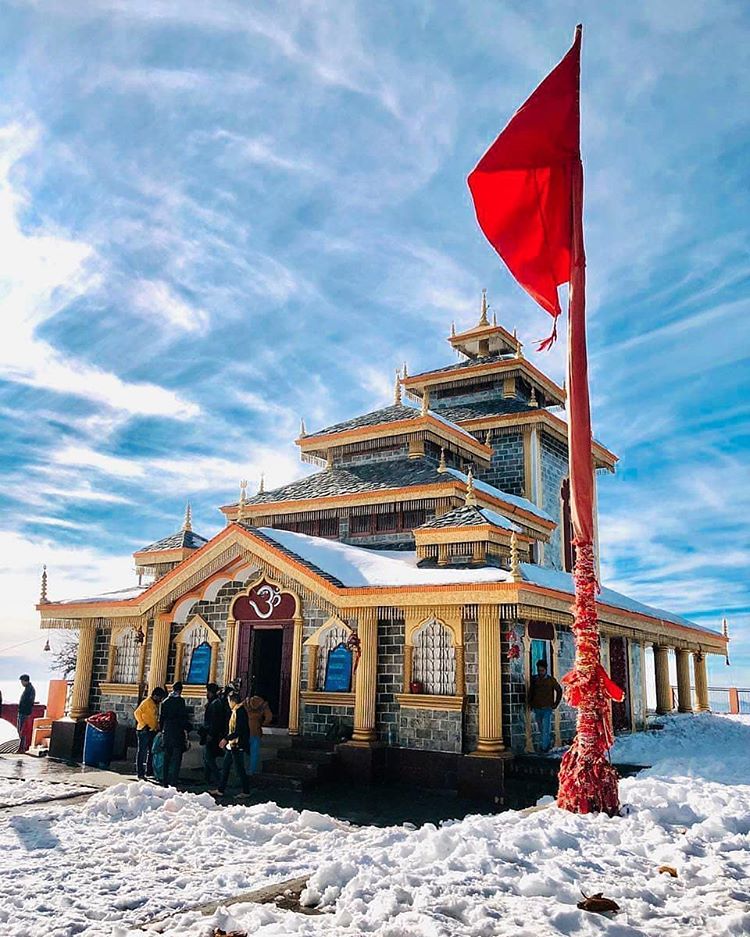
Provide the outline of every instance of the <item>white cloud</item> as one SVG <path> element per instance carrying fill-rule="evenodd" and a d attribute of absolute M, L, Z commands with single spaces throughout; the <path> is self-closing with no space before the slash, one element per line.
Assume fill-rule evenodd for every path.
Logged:
<path fill-rule="evenodd" d="M 164 281 L 141 279 L 132 284 L 131 299 L 136 309 L 159 325 L 166 323 L 178 330 L 203 334 L 208 331 L 210 322 L 209 314 L 203 309 L 192 305 L 176 294 L 174 290 Z"/>

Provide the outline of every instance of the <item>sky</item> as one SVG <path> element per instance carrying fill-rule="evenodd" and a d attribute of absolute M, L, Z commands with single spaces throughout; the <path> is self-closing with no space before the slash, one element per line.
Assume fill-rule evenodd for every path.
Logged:
<path fill-rule="evenodd" d="M 459 329 L 476 323 L 482 287 L 501 324 L 517 329 L 533 362 L 561 381 L 565 343 L 536 356 L 531 343 L 549 333 L 549 319 L 515 284 L 476 226 L 465 177 L 519 104 L 568 49 L 576 22 L 583 21 L 582 142 L 585 168 L 590 372 L 595 435 L 621 457 L 616 475 L 599 477 L 599 509 L 603 579 L 612 587 L 716 629 L 726 615 L 732 635 L 732 667 L 710 658 L 711 683 L 750 686 L 750 442 L 748 188 L 750 10 L 739 0 L 627 2 L 337 2 L 255 3 L 218 0 L 5 0 L 0 24 L 0 415 L 2 438 L 0 684 L 29 669 L 42 682 L 49 669 L 35 612 L 42 563 L 48 566 L 50 599 L 63 599 L 133 583 L 132 551 L 178 529 L 189 499 L 196 530 L 209 537 L 224 525 L 218 506 L 236 498 L 241 477 L 271 489 L 305 473 L 293 442 L 303 416 L 309 431 L 391 402 L 394 370 L 406 360 L 411 373 L 452 362 L 445 339 L 453 319 Z"/>

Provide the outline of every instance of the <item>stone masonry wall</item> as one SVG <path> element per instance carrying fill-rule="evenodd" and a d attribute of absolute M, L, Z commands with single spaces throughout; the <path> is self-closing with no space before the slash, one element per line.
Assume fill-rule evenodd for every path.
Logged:
<path fill-rule="evenodd" d="M 575 654 L 575 646 L 573 634 L 569 629 L 561 626 L 556 626 L 558 640 L 557 667 L 554 676 L 560 683 L 562 677 L 573 669 Z M 576 711 L 564 701 L 560 704 L 559 711 L 561 740 L 564 744 L 572 740 L 576 730 Z"/>
<path fill-rule="evenodd" d="M 333 725 L 337 724 L 340 729 L 352 730 L 354 722 L 354 706 L 345 706 L 303 703 L 301 707 L 301 726 L 303 736 L 311 738 L 326 738 L 329 734 Z"/>
<path fill-rule="evenodd" d="M 476 621 L 464 620 L 463 625 L 464 653 L 465 693 L 463 723 L 463 747 L 464 753 L 468 753 L 476 749 L 478 738 L 478 627 Z"/>
<path fill-rule="evenodd" d="M 510 494 L 524 496 L 524 454 L 522 433 L 518 432 L 504 434 L 494 434 L 492 441 L 493 454 L 490 468 L 479 475 L 482 480 Z"/>
<path fill-rule="evenodd" d="M 403 691 L 404 646 L 405 632 L 403 619 L 387 619 L 378 621 L 377 679 L 376 686 L 376 727 L 378 740 L 389 745 L 399 741 L 399 705 L 394 696 Z"/>
<path fill-rule="evenodd" d="M 446 711 L 413 709 L 402 707 L 399 716 L 399 740 L 402 747 L 424 750 L 456 753 L 460 754 L 462 750 L 462 715 L 460 711 Z"/>
<path fill-rule="evenodd" d="M 523 753 L 525 749 L 526 709 L 527 690 L 524 673 L 523 642 L 525 628 L 521 622 L 502 622 L 501 654 L 502 700 L 502 721 L 505 746 L 516 753 Z M 521 655 L 516 658 L 508 658 L 511 645 L 521 648 Z"/>
<path fill-rule="evenodd" d="M 550 515 L 557 525 L 544 549 L 544 565 L 557 569 L 563 569 L 563 562 L 561 544 L 561 487 L 563 479 L 568 476 L 568 467 L 567 446 L 542 431 L 541 438 L 542 507 Z"/>

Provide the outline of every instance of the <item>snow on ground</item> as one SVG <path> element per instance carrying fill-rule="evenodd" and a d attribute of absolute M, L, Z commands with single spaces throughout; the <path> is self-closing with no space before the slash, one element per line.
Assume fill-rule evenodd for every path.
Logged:
<path fill-rule="evenodd" d="M 170 937 L 204 937 L 216 926 L 265 937 L 286 935 L 340 937 L 559 937 L 563 935 L 710 937 L 750 933 L 750 719 L 707 716 L 669 718 L 663 731 L 617 742 L 632 762 L 652 761 L 654 767 L 620 784 L 625 813 L 617 818 L 575 816 L 553 807 L 528 813 L 509 812 L 419 827 L 359 828 L 316 814 L 272 805 L 217 807 L 207 795 L 180 794 L 141 784 L 121 784 L 91 798 L 85 805 L 15 816 L 1 826 L 0 933 L 9 937 L 136 937 L 138 924 L 169 916 L 157 929 Z M 186 909 L 310 873 L 304 900 L 321 905 L 327 913 L 309 917 L 271 905 L 231 904 L 208 917 Z M 617 901 L 622 910 L 611 919 L 576 909 L 582 894 L 601 892 Z M 736 753 L 737 760 L 720 776 L 716 754 Z M 660 865 L 674 866 L 678 878 L 657 872 Z"/>
<path fill-rule="evenodd" d="M 0 808 L 67 797 L 91 792 L 91 788 L 80 785 L 40 780 L 25 780 L 0 778 Z"/>

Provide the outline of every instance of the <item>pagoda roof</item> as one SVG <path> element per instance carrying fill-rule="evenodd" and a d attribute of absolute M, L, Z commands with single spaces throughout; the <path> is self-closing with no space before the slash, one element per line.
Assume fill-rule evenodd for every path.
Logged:
<path fill-rule="evenodd" d="M 137 554 L 156 552 L 179 549 L 198 549 L 208 542 L 206 538 L 191 530 L 181 529 L 181 530 L 144 547 L 136 551 Z"/>
<path fill-rule="evenodd" d="M 468 420 L 507 414 L 529 412 L 539 408 L 531 408 L 526 401 L 516 398 L 495 398 L 497 399 L 486 400 L 456 405 L 438 406 L 436 401 L 436 410 L 447 419 L 455 423 L 459 423 Z"/>
<path fill-rule="evenodd" d="M 393 404 L 393 405 L 366 413 L 342 422 L 337 423 L 305 435 L 307 436 L 316 437 L 372 426 L 415 419 L 420 416 L 420 410 L 415 407 L 402 404 Z"/>
<path fill-rule="evenodd" d="M 492 526 L 505 530 L 521 532 L 521 528 L 497 512 L 471 505 L 464 504 L 442 515 L 434 518 L 421 525 L 420 530 L 431 529 L 441 529 L 477 526 Z"/>

